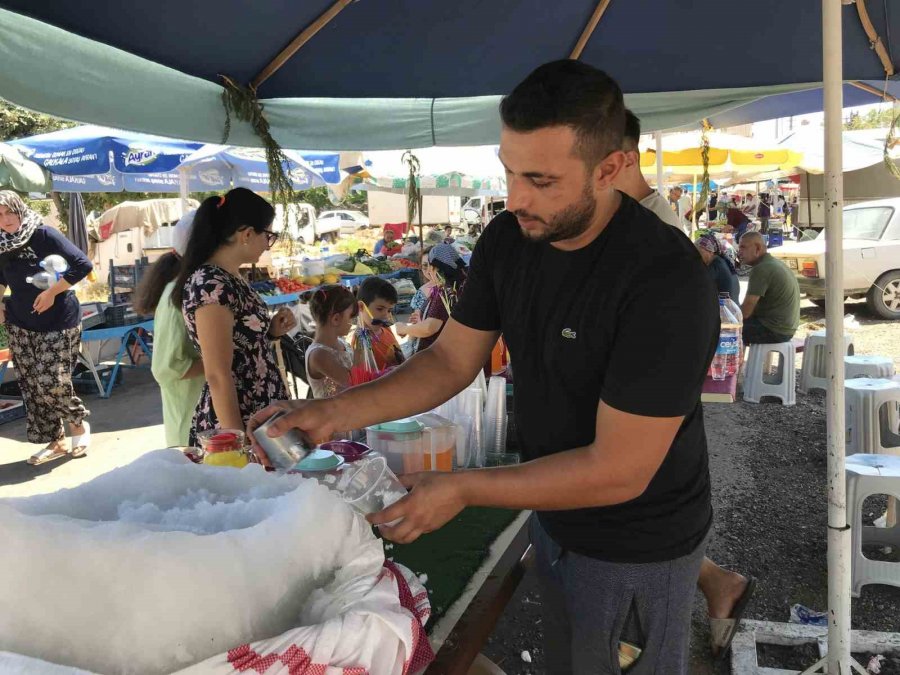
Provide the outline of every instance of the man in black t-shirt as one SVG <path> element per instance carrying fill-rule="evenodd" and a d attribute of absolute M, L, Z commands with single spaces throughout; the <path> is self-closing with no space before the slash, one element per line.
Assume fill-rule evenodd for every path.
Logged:
<path fill-rule="evenodd" d="M 430 410 L 470 385 L 502 332 L 515 366 L 517 439 L 525 460 L 521 465 L 454 473 L 425 473 L 402 476 L 411 494 L 368 520 L 377 525 L 403 518 L 395 527 L 381 527 L 385 537 L 405 544 L 444 525 L 468 505 L 535 510 L 531 529 L 543 599 L 545 650 L 550 673 L 617 673 L 619 643 L 633 643 L 643 651 L 630 671 L 636 675 L 686 673 L 692 599 L 712 520 L 706 441 L 699 394 L 717 342 L 719 325 L 715 289 L 691 241 L 612 186 L 623 165 L 624 106 L 621 90 L 607 74 L 574 60 L 542 65 L 502 101 L 500 158 L 507 170 L 508 209 L 489 224 L 474 250 L 464 291 L 438 341 L 380 380 L 327 400 L 275 404 L 293 410 L 275 424 L 274 435 L 296 426 L 318 441 L 341 429 L 357 428 Z M 254 417 L 251 429 L 274 412 L 272 406 Z"/>

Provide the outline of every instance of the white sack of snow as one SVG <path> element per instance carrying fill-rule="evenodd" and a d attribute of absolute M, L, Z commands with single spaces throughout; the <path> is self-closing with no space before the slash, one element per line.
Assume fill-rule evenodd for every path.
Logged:
<path fill-rule="evenodd" d="M 327 621 L 348 601 L 314 592 L 325 587 L 348 590 L 350 599 L 362 597 L 377 584 L 384 558 L 382 547 L 366 523 L 329 490 L 300 476 L 267 474 L 254 464 L 240 470 L 195 465 L 172 449 L 153 453 L 73 489 L 27 498 L 0 500 L 0 568 L 6 581 L 0 588 L 0 649 L 105 674 L 124 673 L 150 675 L 175 671 L 245 643 L 278 636 L 299 623 L 304 613 Z"/>

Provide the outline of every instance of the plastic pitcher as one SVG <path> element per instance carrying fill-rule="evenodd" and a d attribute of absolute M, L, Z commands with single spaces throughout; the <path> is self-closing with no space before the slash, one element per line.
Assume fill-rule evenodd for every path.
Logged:
<path fill-rule="evenodd" d="M 454 459 L 456 454 L 457 436 L 457 425 L 446 418 L 434 413 L 425 413 L 411 418 L 420 422 L 424 425 L 424 471 L 452 471 L 454 467 Z"/>
<path fill-rule="evenodd" d="M 397 475 L 425 471 L 424 453 L 425 455 L 424 424 L 416 419 L 403 419 L 366 428 L 367 445 L 373 450 L 384 456 L 390 469 Z"/>

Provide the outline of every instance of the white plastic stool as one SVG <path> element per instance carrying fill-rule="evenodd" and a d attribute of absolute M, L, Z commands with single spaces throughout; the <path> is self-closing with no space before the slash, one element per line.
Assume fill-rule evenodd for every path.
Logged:
<path fill-rule="evenodd" d="M 897 409 L 900 404 L 900 383 L 885 379 L 856 378 L 845 381 L 846 442 L 847 453 L 866 453 L 895 455 L 900 456 L 900 435 L 894 425 L 897 418 Z M 881 410 L 887 404 L 887 410 Z"/>
<path fill-rule="evenodd" d="M 827 353 L 826 348 L 826 330 L 810 332 L 805 339 L 801 369 L 800 385 L 799 390 L 806 394 L 812 389 L 820 389 L 827 392 L 828 383 L 826 372 Z M 844 333 L 845 355 L 853 355 L 855 349 L 852 336 Z"/>
<path fill-rule="evenodd" d="M 744 401 L 759 403 L 762 396 L 770 396 L 779 398 L 784 406 L 792 406 L 796 403 L 795 384 L 796 380 L 795 367 L 795 347 L 791 341 L 780 343 L 750 345 L 748 358 L 744 373 Z M 773 353 L 781 356 L 777 372 L 770 376 L 767 366 L 770 357 Z"/>
<path fill-rule="evenodd" d="M 845 369 L 845 379 L 852 379 L 862 377 L 880 379 L 891 379 L 895 376 L 895 371 L 893 359 L 887 357 L 863 355 L 852 355 L 844 357 Z"/>
<path fill-rule="evenodd" d="M 863 544 L 885 545 L 900 548 L 900 526 L 885 528 L 862 525 L 862 511 L 865 500 L 870 496 L 884 494 L 900 500 L 900 457 L 875 454 L 855 454 L 846 458 L 847 504 L 847 520 L 851 528 L 852 554 L 851 592 L 854 597 L 859 597 L 862 586 L 869 584 L 885 584 L 900 587 L 900 563 L 870 560 L 863 555 L 862 548 Z"/>

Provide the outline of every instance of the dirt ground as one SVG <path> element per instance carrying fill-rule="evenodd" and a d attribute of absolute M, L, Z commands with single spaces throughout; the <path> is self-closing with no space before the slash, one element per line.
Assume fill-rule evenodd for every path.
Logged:
<path fill-rule="evenodd" d="M 715 528 L 708 555 L 719 564 L 757 578 L 760 584 L 748 612 L 747 618 L 784 622 L 789 620 L 791 604 L 798 603 L 817 610 L 827 609 L 826 530 L 826 442 L 824 394 L 813 391 L 810 395 L 797 394 L 797 405 L 788 408 L 775 403 L 707 404 L 705 408 L 715 513 Z M 540 622 L 540 599 L 534 578 L 529 573 L 503 615 L 484 652 L 509 675 L 545 673 Z M 900 324 L 878 320 L 861 302 L 848 301 L 844 309 L 862 325 L 853 332 L 856 353 L 892 357 L 900 373 Z M 877 585 L 864 586 L 861 597 L 852 601 L 853 628 L 882 631 L 900 630 L 900 588 Z M 698 675 L 729 674 L 728 662 L 716 663 L 710 658 L 705 604 L 698 592 L 693 615 L 691 673 Z M 805 669 L 818 659 L 813 652 L 787 648 L 759 648 L 760 666 Z M 804 302 L 801 329 L 798 336 L 823 327 L 824 311 Z M 893 654 L 882 664 L 881 675 L 900 675 L 900 654 Z M 881 516 L 883 504 L 866 502 L 864 519 Z M 522 659 L 526 650 L 531 663 Z"/>

